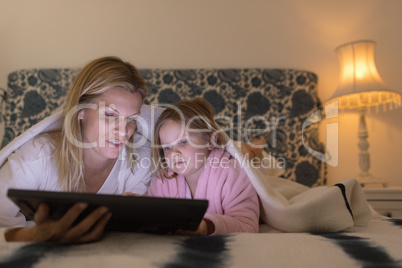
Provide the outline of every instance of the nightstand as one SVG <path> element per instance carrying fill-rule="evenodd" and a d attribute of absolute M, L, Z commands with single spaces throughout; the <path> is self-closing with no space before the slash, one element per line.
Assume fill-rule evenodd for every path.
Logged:
<path fill-rule="evenodd" d="M 382 215 L 398 219 L 402 219 L 402 187 L 397 187 L 375 188 L 369 188 L 371 187 L 366 188 L 362 187 L 368 202 L 376 211 Z"/>

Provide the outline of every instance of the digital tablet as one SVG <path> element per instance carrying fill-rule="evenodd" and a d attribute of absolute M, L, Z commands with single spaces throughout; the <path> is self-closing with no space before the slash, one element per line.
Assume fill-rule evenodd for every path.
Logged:
<path fill-rule="evenodd" d="M 83 212 L 77 220 L 78 223 L 81 220 L 93 210 L 100 206 L 106 206 L 112 214 L 112 216 L 107 225 L 105 230 L 128 232 L 169 233 L 178 229 L 191 230 L 197 229 L 208 207 L 208 200 L 183 199 L 136 196 L 127 196 L 84 193 L 60 192 L 8 189 L 8 196 L 12 201 L 18 205 L 21 211 L 28 220 L 33 220 L 34 214 L 40 204 L 44 202 L 49 205 L 51 215 L 56 219 L 60 219 L 71 206 L 78 202 L 84 202 L 89 204 L 88 208 Z"/>

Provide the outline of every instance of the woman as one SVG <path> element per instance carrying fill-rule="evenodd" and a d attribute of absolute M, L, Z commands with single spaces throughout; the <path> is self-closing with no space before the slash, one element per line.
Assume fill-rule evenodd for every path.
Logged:
<path fill-rule="evenodd" d="M 83 68 L 76 78 L 72 87 L 67 96 L 63 111 L 63 124 L 61 130 L 40 135 L 30 140 L 9 156 L 7 162 L 0 168 L 0 225 L 3 229 L 5 241 L 53 241 L 63 243 L 84 243 L 99 240 L 111 215 L 105 207 L 100 207 L 77 224 L 73 225 L 79 214 L 85 210 L 87 204 L 77 203 L 58 221 L 49 216 L 49 207 L 45 204 L 41 204 L 34 218 L 35 223 L 27 222 L 17 207 L 5 196 L 8 188 L 32 189 L 37 190 L 86 192 L 116 194 L 127 192 L 142 194 L 146 192 L 150 176 L 149 169 L 145 169 L 135 164 L 131 152 L 126 148 L 132 141 L 143 100 L 147 93 L 144 81 L 134 66 L 115 57 L 104 57 L 91 62 Z M 14 227 L 10 229 L 4 229 L 4 227 Z"/>

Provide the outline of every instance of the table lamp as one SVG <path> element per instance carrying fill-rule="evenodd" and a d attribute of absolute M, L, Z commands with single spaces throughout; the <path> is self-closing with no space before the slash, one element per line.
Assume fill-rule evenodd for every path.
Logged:
<path fill-rule="evenodd" d="M 359 155 L 359 164 L 361 172 L 356 178 L 362 186 L 371 185 L 381 186 L 385 187 L 386 183 L 382 179 L 372 175 L 369 172 L 370 165 L 369 144 L 367 140 L 368 136 L 368 132 L 365 118 L 366 110 L 374 108 L 378 112 L 382 107 L 382 110 L 392 109 L 401 105 L 401 98 L 400 94 L 387 88 L 380 76 L 376 68 L 374 60 L 374 52 L 375 42 L 368 40 L 362 40 L 349 43 L 340 46 L 335 49 L 340 63 L 340 79 L 338 88 L 332 97 L 328 100 L 326 104 L 338 101 L 338 109 L 358 109 L 360 112 L 358 135 L 359 140 L 358 145 L 360 150 Z"/>

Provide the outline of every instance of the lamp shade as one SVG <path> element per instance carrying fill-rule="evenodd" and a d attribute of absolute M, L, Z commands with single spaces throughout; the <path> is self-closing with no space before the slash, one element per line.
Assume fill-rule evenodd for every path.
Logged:
<path fill-rule="evenodd" d="M 374 56 L 374 52 L 375 42 L 368 40 L 350 42 L 336 48 L 336 52 L 338 56 L 340 64 L 340 78 L 338 88 L 328 102 L 338 101 L 339 109 L 352 109 L 383 105 L 389 103 L 395 106 L 400 106 L 401 100 L 400 94 L 387 88 L 380 76 L 375 65 Z"/>

